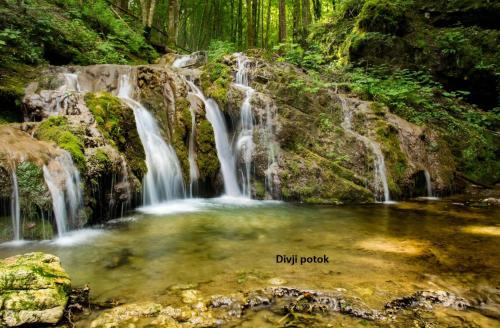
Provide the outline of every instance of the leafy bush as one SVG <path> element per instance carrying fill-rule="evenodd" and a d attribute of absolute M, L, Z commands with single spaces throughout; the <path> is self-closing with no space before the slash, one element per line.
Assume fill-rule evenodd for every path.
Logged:
<path fill-rule="evenodd" d="M 226 55 L 231 54 L 237 51 L 236 46 L 232 43 L 227 41 L 217 40 L 212 40 L 209 45 L 208 50 L 208 60 L 211 62 L 215 62 L 220 60 Z"/>

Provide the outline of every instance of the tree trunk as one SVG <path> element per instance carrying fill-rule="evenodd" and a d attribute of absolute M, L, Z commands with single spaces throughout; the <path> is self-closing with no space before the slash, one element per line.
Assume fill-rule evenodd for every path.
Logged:
<path fill-rule="evenodd" d="M 237 35 L 238 42 L 238 47 L 241 49 L 243 46 L 243 16 L 242 18 L 243 12 L 243 5 L 242 0 L 239 0 L 238 3 L 238 16 L 237 14 L 238 30 L 237 32 L 238 36 Z"/>
<path fill-rule="evenodd" d="M 149 9 L 149 13 L 147 21 L 147 27 L 150 28 L 153 26 L 153 21 L 156 4 L 156 0 L 151 0 Z"/>
<path fill-rule="evenodd" d="M 255 43 L 254 39 L 255 33 L 254 35 L 255 28 L 254 30 L 255 27 L 253 23 L 252 12 L 252 0 L 246 0 L 246 5 L 247 3 L 246 10 L 247 31 L 247 48 L 251 48 L 254 47 Z"/>
<path fill-rule="evenodd" d="M 253 34 L 253 38 L 252 47 L 255 47 L 257 44 L 256 40 L 258 39 L 258 0 L 252 0 L 252 20 Z"/>
<path fill-rule="evenodd" d="M 287 37 L 286 18 L 286 1 L 284 0 L 280 0 L 279 3 L 279 33 L 278 42 L 281 43 L 285 42 Z"/>
<path fill-rule="evenodd" d="M 269 48 L 269 36 L 271 20 L 271 0 L 268 0 L 267 16 L 266 21 L 266 31 L 265 44 L 265 48 Z M 281 34 L 281 29 L 280 32 Z M 281 20 L 281 17 L 280 18 Z"/>
<path fill-rule="evenodd" d="M 301 16 L 302 18 L 301 11 L 301 0 L 294 0 L 293 11 L 293 38 L 294 42 L 298 42 L 300 40 L 301 34 Z"/>
<path fill-rule="evenodd" d="M 179 1 L 177 0 L 169 0 L 168 13 L 168 43 L 171 47 L 172 46 L 177 44 L 178 31 L 179 19 Z"/>
<path fill-rule="evenodd" d="M 302 0 L 302 41 L 306 40 L 308 34 L 309 26 L 311 22 L 310 0 Z"/>

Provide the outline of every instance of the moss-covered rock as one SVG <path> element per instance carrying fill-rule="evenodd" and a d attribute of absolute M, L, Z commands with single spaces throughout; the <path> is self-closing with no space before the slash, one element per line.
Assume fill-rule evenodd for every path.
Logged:
<path fill-rule="evenodd" d="M 200 77 L 201 85 L 205 95 L 213 99 L 224 108 L 227 102 L 227 95 L 229 86 L 233 79 L 232 76 L 232 71 L 230 67 L 222 63 L 215 62 L 211 62 L 203 67 L 203 71 Z"/>
<path fill-rule="evenodd" d="M 35 134 L 36 137 L 41 140 L 54 142 L 60 147 L 70 153 L 74 161 L 80 170 L 84 172 L 86 168 L 84 143 L 80 137 L 70 129 L 67 118 L 63 116 L 53 116 L 42 122 L 38 127 Z"/>
<path fill-rule="evenodd" d="M 61 319 L 68 300 L 68 296 L 71 290 L 71 281 L 62 267 L 58 258 L 52 255 L 41 253 L 30 253 L 0 260 L 0 323 L 9 327 L 19 326 L 25 324 L 37 325 L 46 324 L 55 324 Z"/>
<path fill-rule="evenodd" d="M 145 154 L 136 127 L 133 110 L 120 101 L 120 99 L 108 93 L 86 93 L 85 100 L 87 106 L 93 115 L 103 136 L 122 153 L 123 153 L 133 173 L 140 179 L 144 176 L 147 170 L 145 162 Z M 100 163 L 105 164 L 105 154 L 101 151 L 96 153 L 96 158 Z"/>
<path fill-rule="evenodd" d="M 213 182 L 218 174 L 220 168 L 220 164 L 217 155 L 214 133 L 213 129 L 209 121 L 205 119 L 198 121 L 196 134 L 197 158 L 197 163 L 200 173 L 200 179 L 205 182 Z"/>

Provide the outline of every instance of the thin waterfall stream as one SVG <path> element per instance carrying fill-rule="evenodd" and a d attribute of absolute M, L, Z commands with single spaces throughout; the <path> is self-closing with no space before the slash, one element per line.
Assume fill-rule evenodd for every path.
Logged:
<path fill-rule="evenodd" d="M 236 73 L 236 85 L 245 91 L 245 97 L 240 110 L 240 131 L 236 143 L 237 153 L 243 158 L 244 167 L 241 171 L 242 183 L 242 192 L 245 197 L 250 198 L 251 196 L 251 178 L 252 156 L 254 148 L 253 137 L 254 127 L 251 100 L 255 92 L 255 90 L 249 86 L 248 68 L 250 61 L 246 57 L 241 54 L 237 54 L 238 69 Z"/>
<path fill-rule="evenodd" d="M 22 239 L 21 234 L 21 213 L 20 206 L 19 189 L 17 177 L 15 169 L 13 170 L 11 175 L 12 181 L 12 186 L 11 209 L 11 214 L 13 231 L 14 237 L 14 241 L 18 241 Z"/>
<path fill-rule="evenodd" d="M 381 149 L 378 143 L 358 133 L 353 129 L 352 122 L 352 111 L 349 110 L 346 99 L 343 97 L 339 96 L 341 101 L 343 116 L 343 120 L 342 127 L 356 138 L 364 143 L 372 152 L 375 157 L 374 160 L 374 178 L 377 195 L 383 195 L 383 199 L 384 203 L 390 203 L 391 201 L 386 172 L 385 160 Z"/>

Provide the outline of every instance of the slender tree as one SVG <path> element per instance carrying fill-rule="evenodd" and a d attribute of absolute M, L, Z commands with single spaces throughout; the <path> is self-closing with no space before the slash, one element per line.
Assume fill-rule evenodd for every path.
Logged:
<path fill-rule="evenodd" d="M 279 33 L 278 42 L 281 43 L 285 42 L 287 37 L 286 13 L 286 1 L 284 0 L 279 0 Z"/>

